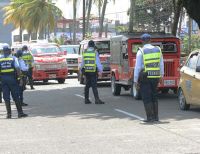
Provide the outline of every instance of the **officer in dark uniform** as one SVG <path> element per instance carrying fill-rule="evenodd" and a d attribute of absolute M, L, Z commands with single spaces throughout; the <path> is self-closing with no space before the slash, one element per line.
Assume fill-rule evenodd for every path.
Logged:
<path fill-rule="evenodd" d="M 24 60 L 28 67 L 29 67 L 27 76 L 29 81 L 30 86 L 32 90 L 34 89 L 33 84 L 33 80 L 32 76 L 33 70 L 33 63 L 34 59 L 33 61 L 33 56 L 30 52 L 29 50 L 28 52 L 28 48 L 25 44 L 22 48 L 23 53 L 22 58 Z"/>
<path fill-rule="evenodd" d="M 89 99 L 89 88 L 92 87 L 93 92 L 95 99 L 95 104 L 104 104 L 104 102 L 99 99 L 99 97 L 97 87 L 97 74 L 101 75 L 103 68 L 100 61 L 99 56 L 95 49 L 95 45 L 94 41 L 90 40 L 88 43 L 88 47 L 84 53 L 83 52 L 82 64 L 81 62 L 81 67 L 83 71 L 82 71 L 85 75 L 86 79 L 85 92 L 85 104 L 91 104 L 91 101 Z"/>
<path fill-rule="evenodd" d="M 151 35 L 147 34 L 142 34 L 141 39 L 144 45 L 143 48 L 139 48 L 138 53 L 137 51 L 136 62 L 134 72 L 134 83 L 138 88 L 139 75 L 140 73 L 141 78 L 139 87 L 140 87 L 142 98 L 144 105 L 146 113 L 147 119 L 143 121 L 146 122 L 150 122 L 157 121 L 159 120 L 158 115 L 158 105 L 157 92 L 157 88 L 159 81 L 164 75 L 164 66 L 162 54 L 160 47 L 151 45 L 150 43 L 151 41 Z"/>
<path fill-rule="evenodd" d="M 0 57 L 0 64 L 1 78 L 2 84 L 3 98 L 5 102 L 7 113 L 7 118 L 10 119 L 11 117 L 11 112 L 10 97 L 10 93 L 12 93 L 12 96 L 15 102 L 18 113 L 18 118 L 25 117 L 27 117 L 27 114 L 24 114 L 20 103 L 19 96 L 17 81 L 17 79 L 20 73 L 19 65 L 17 59 L 11 55 L 11 50 L 8 46 L 4 46 L 3 49 L 3 56 Z"/>

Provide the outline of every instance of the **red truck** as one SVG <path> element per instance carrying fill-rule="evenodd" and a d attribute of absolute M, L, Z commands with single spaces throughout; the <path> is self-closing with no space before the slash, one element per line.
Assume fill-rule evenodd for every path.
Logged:
<path fill-rule="evenodd" d="M 136 55 L 138 48 L 143 46 L 140 37 L 144 33 L 126 33 L 122 35 L 116 36 L 111 38 L 110 42 L 111 60 L 111 87 L 113 95 L 120 95 L 121 90 L 122 86 L 125 90 L 130 90 L 131 95 L 137 99 L 140 99 L 140 91 L 135 89 L 133 78 L 134 74 L 134 70 L 136 59 Z M 162 83 L 159 83 L 158 88 L 162 93 L 167 93 L 171 89 L 176 93 L 178 88 L 180 76 L 180 40 L 174 36 L 169 34 L 161 33 L 151 33 L 152 37 L 152 44 L 160 47 L 162 51 L 163 55 L 164 63 L 164 78 Z"/>
<path fill-rule="evenodd" d="M 103 72 L 101 77 L 98 77 L 98 81 L 110 81 L 110 39 L 106 38 L 95 38 L 97 39 L 93 39 L 93 40 L 98 51 L 101 63 L 103 66 Z M 82 60 L 82 56 L 85 50 L 87 49 L 89 40 L 83 40 L 81 43 L 80 41 L 79 54 L 80 55 L 78 60 L 79 66 Z M 84 84 L 85 79 L 80 70 L 80 66 L 79 69 L 78 79 L 80 83 L 80 84 Z"/>
<path fill-rule="evenodd" d="M 60 83 L 64 83 L 68 73 L 68 69 L 66 59 L 64 56 L 64 54 L 61 50 L 56 44 L 44 43 L 34 43 L 36 44 L 31 44 L 29 47 L 32 54 L 34 58 L 33 73 L 33 80 L 35 81 L 39 81 L 48 82 L 48 80 L 57 80 L 59 84 Z"/>

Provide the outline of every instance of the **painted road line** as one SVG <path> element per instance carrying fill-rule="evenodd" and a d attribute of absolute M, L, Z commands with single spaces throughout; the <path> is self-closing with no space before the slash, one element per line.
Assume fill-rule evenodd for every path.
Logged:
<path fill-rule="evenodd" d="M 79 97 L 84 98 L 84 96 L 78 94 L 74 94 Z"/>
<path fill-rule="evenodd" d="M 122 113 L 131 117 L 133 117 L 141 121 L 143 121 L 145 119 L 141 117 L 131 113 L 118 109 L 115 109 L 115 111 Z"/>

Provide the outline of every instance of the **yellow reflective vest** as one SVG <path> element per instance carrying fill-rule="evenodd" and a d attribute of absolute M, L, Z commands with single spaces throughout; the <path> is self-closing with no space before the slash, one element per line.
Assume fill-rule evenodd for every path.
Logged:
<path fill-rule="evenodd" d="M 14 61 L 13 57 L 3 57 L 1 58 L 0 59 L 0 66 L 1 74 L 10 74 L 15 72 L 14 65 Z"/>
<path fill-rule="evenodd" d="M 161 77 L 160 72 L 160 61 L 162 54 L 160 47 L 155 46 L 155 47 L 151 49 L 149 48 L 145 48 L 141 49 L 143 56 L 144 68 L 144 72 L 147 72 L 147 78 L 159 78 Z"/>
<path fill-rule="evenodd" d="M 95 50 L 90 51 L 86 50 L 83 54 L 84 62 L 84 68 L 86 73 L 89 72 L 96 72 L 96 54 Z"/>

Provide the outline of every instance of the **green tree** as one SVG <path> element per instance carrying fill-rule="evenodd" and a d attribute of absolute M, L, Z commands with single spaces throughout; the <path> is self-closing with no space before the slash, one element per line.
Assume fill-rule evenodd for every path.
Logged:
<path fill-rule="evenodd" d="M 37 35 L 38 33 L 40 34 L 40 38 L 43 39 L 44 33 L 45 28 L 46 28 L 47 26 L 49 31 L 53 31 L 55 26 L 55 12 L 60 12 L 61 15 L 61 11 L 54 5 L 49 1 L 39 0 L 32 0 L 32 1 L 23 5 L 22 16 L 23 16 L 25 21 L 26 21 L 25 28 L 30 32 L 34 31 Z"/>
<path fill-rule="evenodd" d="M 24 30 L 25 26 L 25 21 L 23 16 L 22 13 L 23 8 L 24 4 L 31 2 L 31 0 L 12 0 L 10 4 L 9 5 L 4 7 L 3 10 L 5 11 L 4 18 L 4 24 L 8 24 L 12 23 L 15 27 L 15 28 L 19 28 L 19 32 L 20 40 L 19 40 L 21 43 L 22 39 L 22 31 Z"/>

